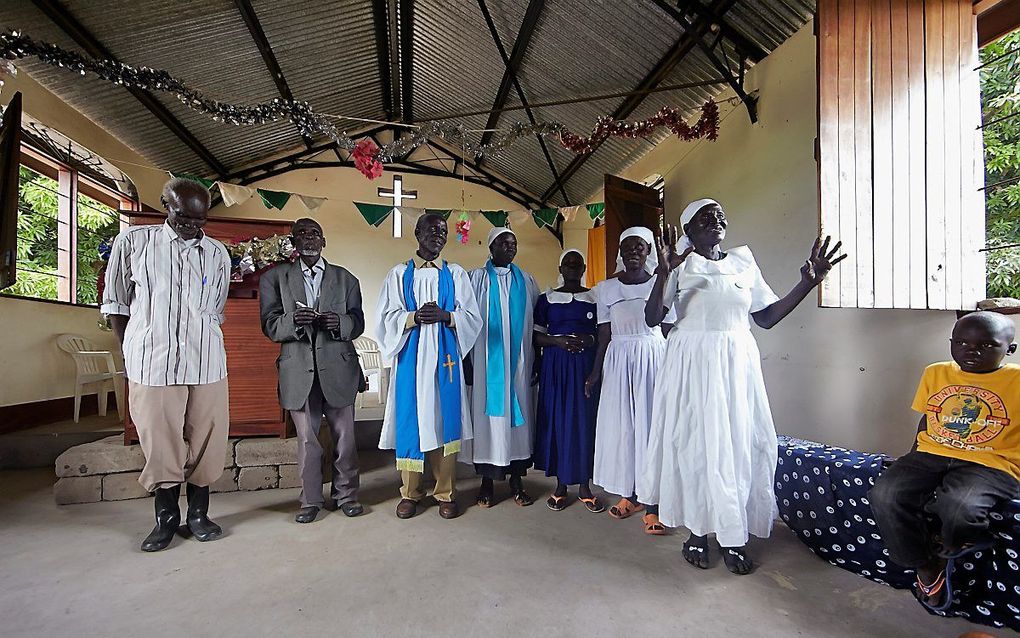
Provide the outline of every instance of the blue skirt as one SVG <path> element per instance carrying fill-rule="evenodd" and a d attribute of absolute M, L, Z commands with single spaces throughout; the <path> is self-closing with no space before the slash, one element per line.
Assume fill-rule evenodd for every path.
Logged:
<path fill-rule="evenodd" d="M 534 457 L 535 468 L 546 472 L 546 476 L 555 476 L 562 484 L 573 485 L 590 481 L 593 474 L 595 426 L 597 407 L 597 394 L 590 399 L 584 396 L 584 385 L 595 364 L 595 348 L 589 348 L 580 353 L 574 354 L 556 347 L 545 347 L 540 370 Z"/>

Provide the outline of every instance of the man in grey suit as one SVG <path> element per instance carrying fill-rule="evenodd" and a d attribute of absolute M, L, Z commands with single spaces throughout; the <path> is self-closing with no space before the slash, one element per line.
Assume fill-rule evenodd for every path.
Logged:
<path fill-rule="evenodd" d="M 290 412 L 298 437 L 298 464 L 302 482 L 301 507 L 294 519 L 301 524 L 313 522 L 324 503 L 322 491 L 322 449 L 317 436 L 324 415 L 328 423 L 334 444 L 333 475 L 331 497 L 346 516 L 357 516 L 364 511 L 357 499 L 359 476 L 354 427 L 354 403 L 364 378 L 353 343 L 365 330 L 359 281 L 347 269 L 326 262 L 320 255 L 326 243 L 321 226 L 314 219 L 298 219 L 292 226 L 293 243 L 300 256 L 293 264 L 283 264 L 266 272 L 260 279 L 260 309 L 262 329 L 267 337 L 281 344 L 281 354 L 278 360 L 279 394 L 282 407 Z"/>

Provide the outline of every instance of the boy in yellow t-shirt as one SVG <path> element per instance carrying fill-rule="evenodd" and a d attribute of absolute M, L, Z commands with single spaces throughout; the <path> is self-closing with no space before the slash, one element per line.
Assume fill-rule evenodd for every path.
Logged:
<path fill-rule="evenodd" d="M 883 473 L 868 496 L 891 559 L 903 567 L 916 569 L 918 599 L 932 610 L 945 611 L 952 601 L 951 582 L 954 559 L 987 543 L 988 513 L 1002 501 L 1020 496 L 1020 411 L 1020 366 L 1001 362 L 1016 351 L 1014 323 L 1007 317 L 990 312 L 977 312 L 963 317 L 955 324 L 951 341 L 952 361 L 933 364 L 924 371 L 912 407 L 922 414 L 914 447 Z M 942 530 L 927 529 L 925 511 L 938 515 Z"/>

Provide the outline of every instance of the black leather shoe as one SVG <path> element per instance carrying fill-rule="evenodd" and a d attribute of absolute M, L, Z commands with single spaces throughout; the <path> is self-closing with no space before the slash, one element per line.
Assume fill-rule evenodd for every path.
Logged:
<path fill-rule="evenodd" d="M 363 505 L 355 501 L 340 504 L 338 507 L 346 517 L 353 517 L 361 515 L 364 511 Z"/>
<path fill-rule="evenodd" d="M 207 515 L 209 504 L 209 486 L 201 487 L 188 483 L 186 492 L 188 501 L 187 526 L 191 533 L 197 540 L 202 542 L 216 540 L 222 535 L 221 527 L 209 519 Z"/>
<path fill-rule="evenodd" d="M 154 528 L 141 544 L 141 550 L 147 552 L 155 552 L 165 549 L 171 542 L 180 523 L 180 510 L 179 506 L 180 486 L 179 484 L 169 488 L 157 488 L 154 493 L 154 504 L 156 524 Z"/>
<path fill-rule="evenodd" d="M 298 523 L 311 523 L 315 520 L 319 511 L 319 507 L 315 506 L 302 507 L 295 516 L 295 521 Z"/>

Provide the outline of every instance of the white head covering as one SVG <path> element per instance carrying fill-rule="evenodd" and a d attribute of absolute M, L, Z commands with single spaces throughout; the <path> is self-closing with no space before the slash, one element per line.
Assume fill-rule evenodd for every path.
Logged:
<path fill-rule="evenodd" d="M 491 247 L 496 238 L 503 234 L 508 233 L 514 234 L 515 238 L 516 235 L 511 228 L 505 227 L 494 227 L 488 232 L 487 243 L 487 247 Z"/>
<path fill-rule="evenodd" d="M 571 248 L 563 251 L 559 259 L 558 265 L 561 266 L 566 256 L 571 253 L 576 253 L 581 256 L 583 261 L 585 259 L 585 255 L 579 250 Z M 557 279 L 556 288 L 559 288 L 565 285 L 565 283 L 562 274 L 560 274 Z M 583 287 L 585 284 L 585 274 L 582 272 L 581 283 Z"/>
<path fill-rule="evenodd" d="M 645 270 L 653 275 L 658 263 L 658 252 L 656 248 L 654 233 L 648 228 L 641 226 L 634 226 L 623 231 L 620 236 L 620 243 L 621 247 L 624 239 L 635 236 L 644 240 L 649 246 L 649 253 L 645 265 Z M 618 272 L 625 270 L 622 255 L 619 251 L 616 266 Z"/>
<path fill-rule="evenodd" d="M 704 198 L 690 202 L 681 214 L 680 221 L 681 231 L 683 231 L 683 227 L 687 225 L 700 210 L 706 206 L 711 205 L 720 206 L 716 200 L 708 198 Z M 685 233 L 678 240 L 676 248 L 677 252 L 681 254 L 689 248 L 694 247 L 691 241 Z"/>

